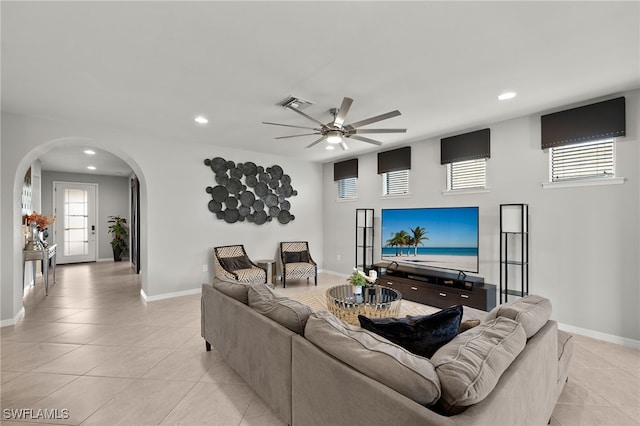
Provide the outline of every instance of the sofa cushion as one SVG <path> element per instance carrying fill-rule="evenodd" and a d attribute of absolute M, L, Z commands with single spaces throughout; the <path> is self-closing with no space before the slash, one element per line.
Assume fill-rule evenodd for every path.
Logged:
<path fill-rule="evenodd" d="M 248 305 L 255 310 L 288 329 L 302 335 L 308 318 L 312 311 L 310 307 L 299 302 L 276 294 L 272 288 L 265 284 L 260 283 L 251 285 L 248 290 Z"/>
<path fill-rule="evenodd" d="M 216 276 L 212 282 L 213 287 L 217 289 L 226 295 L 235 299 L 245 304 L 248 304 L 248 292 L 250 283 L 235 281 L 228 278 L 224 276 Z"/>
<path fill-rule="evenodd" d="M 551 302 L 546 298 L 535 295 L 528 295 L 516 301 L 497 306 L 487 315 L 486 320 L 490 320 L 499 317 L 504 317 L 509 318 L 521 323 L 525 331 L 527 338 L 529 338 L 536 334 L 546 323 L 550 319 L 552 308 Z"/>
<path fill-rule="evenodd" d="M 370 318 L 360 315 L 358 317 L 361 327 L 382 336 L 415 354 L 430 358 L 438 349 L 456 336 L 460 327 L 463 309 L 461 304 L 443 309 L 431 315 L 409 316 L 402 318 Z"/>
<path fill-rule="evenodd" d="M 415 401 L 424 405 L 433 405 L 440 397 L 440 383 L 432 363 L 426 358 L 416 355 L 378 335 L 358 327 L 347 324 L 326 311 L 314 313 L 310 316 L 305 329 L 305 338 L 328 353 L 365 375 L 389 387 Z"/>
<path fill-rule="evenodd" d="M 250 261 L 246 256 L 239 256 L 235 257 L 222 257 L 218 259 L 221 264 L 225 270 L 230 271 L 234 271 L 242 269 L 251 269 L 253 266 Z"/>
<path fill-rule="evenodd" d="M 433 356 L 431 360 L 440 379 L 442 395 L 439 405 L 447 414 L 455 414 L 463 411 L 466 407 L 480 402 L 493 390 L 502 374 L 524 348 L 526 343 L 526 335 L 521 324 L 508 318 L 500 317 L 483 323 L 457 336 L 450 342 L 439 349 Z"/>

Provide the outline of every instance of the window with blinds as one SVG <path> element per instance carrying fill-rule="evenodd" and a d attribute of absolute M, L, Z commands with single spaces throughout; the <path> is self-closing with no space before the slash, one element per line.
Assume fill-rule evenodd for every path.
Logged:
<path fill-rule="evenodd" d="M 608 177 L 615 177 L 615 171 L 614 144 L 614 139 L 606 139 L 596 141 L 550 148 L 549 152 L 550 170 L 549 182 L 559 182 L 584 179 Z"/>
<path fill-rule="evenodd" d="M 383 187 L 382 192 L 383 196 L 398 195 L 404 195 L 409 193 L 409 169 L 393 171 L 382 173 L 382 183 Z"/>
<path fill-rule="evenodd" d="M 338 199 L 353 199 L 357 198 L 357 177 L 351 177 L 337 180 L 338 190 Z"/>
<path fill-rule="evenodd" d="M 486 188 L 486 158 L 480 158 L 478 159 L 448 163 L 446 166 L 446 175 L 447 189 L 448 191 L 464 189 L 469 189 Z"/>

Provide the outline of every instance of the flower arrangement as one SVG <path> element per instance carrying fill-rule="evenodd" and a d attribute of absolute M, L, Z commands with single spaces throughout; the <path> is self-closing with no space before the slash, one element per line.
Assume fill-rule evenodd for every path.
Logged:
<path fill-rule="evenodd" d="M 56 218 L 54 215 L 48 216 L 40 214 L 34 211 L 30 214 L 26 216 L 26 223 L 29 225 L 35 223 L 40 230 L 44 230 L 47 226 L 54 223 Z"/>

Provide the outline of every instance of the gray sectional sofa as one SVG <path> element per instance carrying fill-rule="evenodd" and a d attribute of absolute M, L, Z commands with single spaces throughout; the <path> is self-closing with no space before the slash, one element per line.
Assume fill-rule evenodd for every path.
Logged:
<path fill-rule="evenodd" d="M 502 305 L 488 313 L 464 307 L 464 319 L 475 318 L 483 320 L 480 325 L 459 335 L 443 346 L 429 359 L 415 355 L 379 336 L 363 329 L 345 324 L 327 312 L 313 312 L 309 307 L 280 296 L 265 285 L 242 284 L 216 278 L 213 284 L 202 284 L 202 334 L 208 348 L 212 345 L 233 369 L 253 388 L 286 424 L 297 425 L 546 425 L 567 379 L 572 350 L 572 336 L 557 329 L 557 322 L 550 320 L 551 306 L 547 299 L 531 296 L 516 303 Z"/>

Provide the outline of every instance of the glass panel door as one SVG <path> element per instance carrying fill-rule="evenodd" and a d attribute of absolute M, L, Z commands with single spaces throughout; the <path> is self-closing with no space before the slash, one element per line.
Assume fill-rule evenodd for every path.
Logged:
<path fill-rule="evenodd" d="M 97 184 L 83 184 L 54 182 L 54 190 L 56 202 L 55 210 L 57 215 L 55 240 L 58 245 L 57 254 L 57 263 L 91 262 L 96 260 L 96 234 L 95 224 L 96 198 Z"/>

